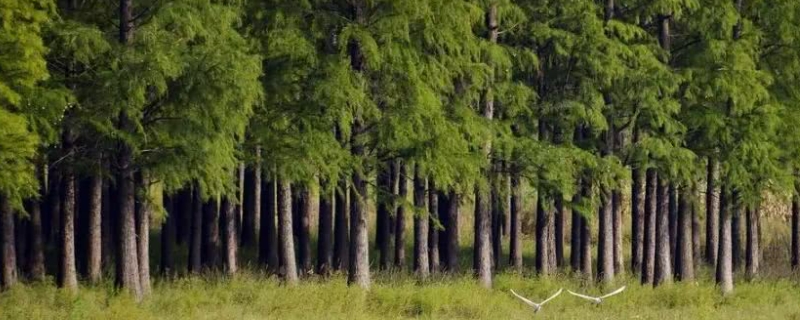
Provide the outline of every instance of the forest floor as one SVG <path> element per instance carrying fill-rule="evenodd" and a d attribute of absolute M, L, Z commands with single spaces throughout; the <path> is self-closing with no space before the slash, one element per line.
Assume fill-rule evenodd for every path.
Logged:
<path fill-rule="evenodd" d="M 245 272 L 233 280 L 210 276 L 155 282 L 152 296 L 139 305 L 126 295 L 114 294 L 111 282 L 93 287 L 81 287 L 79 293 L 70 295 L 51 284 L 20 285 L 0 296 L 0 319 L 405 319 L 409 318 L 442 319 L 655 319 L 800 319 L 800 285 L 796 280 L 766 280 L 749 283 L 737 283 L 735 294 L 722 298 L 712 283 L 705 281 L 690 284 L 678 283 L 653 289 L 641 286 L 632 278 L 620 279 L 605 290 L 592 286 L 586 289 L 571 276 L 556 276 L 544 279 L 513 274 L 501 274 L 496 277 L 494 290 L 481 289 L 470 276 L 444 279 L 435 277 L 421 285 L 408 276 L 376 273 L 373 288 L 367 292 L 346 286 L 344 276 L 338 276 L 322 281 L 312 278 L 295 287 L 283 287 L 276 279 Z M 537 302 L 563 288 L 591 294 L 610 291 L 622 285 L 628 285 L 624 292 L 597 305 L 570 295 L 566 292 L 545 306 L 534 316 L 533 310 L 509 294 L 509 288 Z"/>

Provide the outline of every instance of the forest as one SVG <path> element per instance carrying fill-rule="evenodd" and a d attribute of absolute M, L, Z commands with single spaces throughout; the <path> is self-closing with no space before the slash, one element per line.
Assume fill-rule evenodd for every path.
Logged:
<path fill-rule="evenodd" d="M 55 318 L 529 318 L 534 312 L 508 292 L 544 298 L 559 289 L 606 294 L 624 285 L 629 288 L 595 308 L 566 294 L 543 307 L 542 315 L 576 319 L 591 314 L 613 318 L 800 318 L 800 151 L 800 30 L 800 2 L 793 0 L 0 0 L 0 319 Z"/>

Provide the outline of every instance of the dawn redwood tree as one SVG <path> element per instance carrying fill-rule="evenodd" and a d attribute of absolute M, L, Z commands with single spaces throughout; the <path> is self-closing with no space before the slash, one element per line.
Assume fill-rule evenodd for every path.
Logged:
<path fill-rule="evenodd" d="M 296 285 L 298 281 L 298 269 L 297 269 L 293 235 L 292 230 L 292 205 L 291 184 L 282 178 L 278 180 L 278 222 L 281 258 L 283 268 L 282 276 L 284 281 L 289 285 Z"/>
<path fill-rule="evenodd" d="M 414 169 L 414 258 L 414 271 L 420 279 L 424 280 L 429 276 L 431 272 L 428 248 L 429 221 L 428 202 L 428 182 L 419 164 L 415 164 Z"/>

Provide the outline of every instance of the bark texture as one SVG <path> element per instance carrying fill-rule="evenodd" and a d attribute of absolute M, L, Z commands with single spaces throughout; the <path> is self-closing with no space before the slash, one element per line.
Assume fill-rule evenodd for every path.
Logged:
<path fill-rule="evenodd" d="M 414 269 L 419 279 L 424 280 L 430 275 L 430 267 L 428 247 L 429 220 L 428 209 L 427 180 L 422 173 L 419 165 L 415 165 L 414 188 L 414 202 L 415 206 L 414 223 Z"/>
<path fill-rule="evenodd" d="M 719 192 L 717 184 L 719 173 L 719 163 L 714 159 L 709 157 L 707 166 L 706 207 L 706 239 L 705 243 L 706 247 L 706 262 L 712 266 L 716 266 L 717 251 L 719 246 L 718 242 L 719 230 L 719 207 L 720 203 Z"/>
<path fill-rule="evenodd" d="M 282 275 L 285 282 L 289 285 L 296 285 L 298 282 L 298 273 L 297 269 L 293 235 L 292 228 L 292 196 L 291 185 L 288 181 L 281 179 L 278 183 L 278 190 L 279 230 L 281 261 L 283 266 Z"/>
<path fill-rule="evenodd" d="M 656 238 L 654 286 L 657 286 L 671 283 L 673 275 L 672 268 L 673 263 L 671 258 L 670 245 L 671 247 L 669 224 L 669 184 L 665 181 L 659 179 L 658 183 L 656 200 L 658 205 L 656 213 L 657 217 L 656 226 Z"/>
<path fill-rule="evenodd" d="M 658 185 L 658 176 L 654 169 L 648 169 L 646 175 L 645 208 L 644 242 L 643 253 L 643 260 L 641 274 L 641 280 L 642 284 L 653 284 L 654 278 L 656 250 L 656 213 L 658 205 L 656 200 Z"/>

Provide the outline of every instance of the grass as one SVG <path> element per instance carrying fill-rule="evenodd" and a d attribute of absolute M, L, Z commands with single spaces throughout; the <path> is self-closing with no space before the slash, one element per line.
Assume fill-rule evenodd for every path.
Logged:
<path fill-rule="evenodd" d="M 346 286 L 344 277 L 339 276 L 323 281 L 312 277 L 295 288 L 283 286 L 276 279 L 245 272 L 234 279 L 215 277 L 197 277 L 157 282 L 152 296 L 138 306 L 128 295 L 114 294 L 111 283 L 82 288 L 74 295 L 61 291 L 51 284 L 38 284 L 18 286 L 0 295 L 0 319 L 412 319 L 529 319 L 534 315 L 531 309 L 509 294 L 507 290 L 512 288 L 534 300 L 540 300 L 562 287 L 580 292 L 601 293 L 601 288 L 586 287 L 573 277 L 559 276 L 543 279 L 512 274 L 497 275 L 493 290 L 481 289 L 471 277 L 435 278 L 421 285 L 408 276 L 387 273 L 376 275 L 373 288 L 368 292 Z M 774 280 L 752 283 L 738 283 L 734 295 L 721 297 L 712 283 L 675 284 L 658 288 L 642 287 L 633 279 L 620 279 L 609 290 L 627 284 L 628 290 L 596 306 L 565 293 L 544 307 L 535 317 L 545 319 L 710 319 L 800 319 L 800 286 L 793 280 Z"/>

